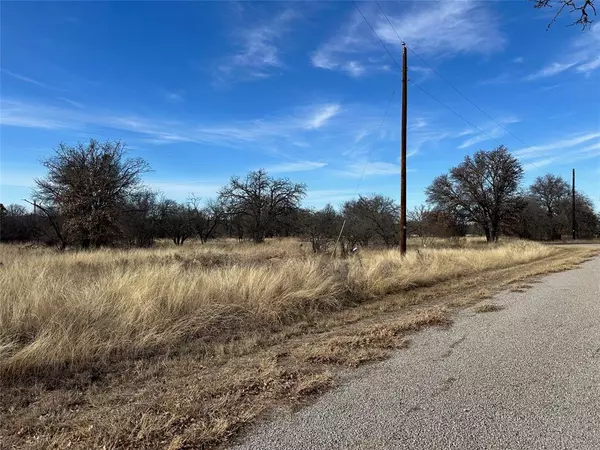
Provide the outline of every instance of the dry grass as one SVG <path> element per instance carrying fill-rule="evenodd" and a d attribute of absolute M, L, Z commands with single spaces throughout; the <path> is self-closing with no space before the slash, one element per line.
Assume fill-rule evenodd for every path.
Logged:
<path fill-rule="evenodd" d="M 0 376 L 19 376 L 68 370 L 75 371 L 91 363 L 105 363 L 150 353 L 172 351 L 189 339 L 206 339 L 247 331 L 277 329 L 283 325 L 313 318 L 323 312 L 342 309 L 347 305 L 481 271 L 506 267 L 550 255 L 555 249 L 533 243 L 515 242 L 487 249 L 445 249 L 411 252 L 403 260 L 396 250 L 367 252 L 359 259 L 343 261 L 289 253 L 290 240 L 276 245 L 258 247 L 254 253 L 248 244 L 217 246 L 181 251 L 170 249 L 152 250 L 83 252 L 59 254 L 37 250 L 21 252 L 12 247 L 0 247 L 0 258 L 4 263 L 0 276 Z"/>
<path fill-rule="evenodd" d="M 295 241 L 281 241 L 257 247 L 231 242 L 178 249 L 169 247 L 147 250 L 57 254 L 43 249 L 20 250 L 11 246 L 0 246 L 0 340 L 0 441 L 10 448 L 211 448 L 231 440 L 243 425 L 256 419 L 275 405 L 299 405 L 333 385 L 336 366 L 353 366 L 384 358 L 395 349 L 407 345 L 407 335 L 427 325 L 446 325 L 451 321 L 447 306 L 466 307 L 493 293 L 497 287 L 543 273 L 564 270 L 588 258 L 595 250 L 576 248 L 552 248 L 529 243 L 514 242 L 492 247 L 462 248 L 411 252 L 404 261 L 393 251 L 365 251 L 359 260 L 337 261 L 312 256 Z"/>
<path fill-rule="evenodd" d="M 505 308 L 501 306 L 493 304 L 481 304 L 474 308 L 475 311 L 479 313 L 484 313 L 500 311 L 501 310 Z"/>

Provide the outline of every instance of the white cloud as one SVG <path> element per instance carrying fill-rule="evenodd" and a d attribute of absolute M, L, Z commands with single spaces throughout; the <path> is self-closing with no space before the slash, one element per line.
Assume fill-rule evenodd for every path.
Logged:
<path fill-rule="evenodd" d="M 412 8 L 407 8 L 407 4 L 403 3 L 394 10 L 385 11 L 400 36 L 408 45 L 424 55 L 451 56 L 461 53 L 488 54 L 502 49 L 506 41 L 499 29 L 498 21 L 487 4 L 471 1 L 452 1 L 427 4 L 425 8 L 422 3 L 415 2 Z M 384 65 L 371 59 L 374 54 L 387 56 L 369 27 L 357 11 L 353 11 L 346 23 L 335 35 L 318 47 L 312 55 L 312 64 L 316 67 L 331 70 L 341 70 L 354 77 L 389 69 L 389 63 Z M 401 42 L 383 14 L 373 6 L 363 4 L 361 10 L 390 50 L 396 52 L 398 62 Z"/>
<path fill-rule="evenodd" d="M 589 74 L 595 70 L 600 67 L 600 57 L 597 57 L 597 58 L 590 61 L 584 64 L 579 65 L 576 69 L 576 71 L 581 72 L 587 74 Z"/>
<path fill-rule="evenodd" d="M 581 133 L 570 138 L 522 149 L 513 154 L 526 162 L 524 166 L 526 170 L 533 170 L 533 168 L 546 166 L 552 163 L 564 163 L 589 159 L 600 157 L 600 132 L 588 132 L 586 133 Z M 589 144 L 582 147 L 581 144 Z"/>
<path fill-rule="evenodd" d="M 226 182 L 225 178 L 220 184 L 213 181 L 209 182 L 199 181 L 189 181 L 183 180 L 176 182 L 170 182 L 159 180 L 150 180 L 145 183 L 145 185 L 164 194 L 168 198 L 180 201 L 182 201 L 188 198 L 193 194 L 203 198 L 208 198 L 216 196 L 218 192 Z"/>
<path fill-rule="evenodd" d="M 396 31 L 392 29 L 384 17 L 378 16 L 375 28 L 381 38 L 389 44 L 399 45 L 397 33 L 407 44 L 426 54 L 438 54 L 476 53 L 487 54 L 500 50 L 504 47 L 505 39 L 499 30 L 498 21 L 490 9 L 479 2 L 468 1 L 438 2 L 424 8 L 422 4 L 417 4 L 415 9 L 400 16 L 393 16 L 387 11 L 389 18 Z"/>
<path fill-rule="evenodd" d="M 473 137 L 466 140 L 457 147 L 461 149 L 467 148 L 479 143 L 484 142 L 498 138 L 504 134 L 504 131 L 500 127 L 496 127 L 489 131 L 485 134 L 481 133 Z"/>
<path fill-rule="evenodd" d="M 394 175 L 399 176 L 400 172 L 400 165 L 396 163 L 392 163 L 379 161 L 373 161 L 365 165 L 365 162 L 351 164 L 347 166 L 345 173 L 352 176 L 360 177 L 364 172 L 364 176 L 368 176 L 379 175 L 383 176 L 388 175 Z"/>
<path fill-rule="evenodd" d="M 58 97 L 58 99 L 71 105 L 81 109 L 82 108 L 85 106 L 81 103 L 64 97 Z"/>
<path fill-rule="evenodd" d="M 545 153 L 552 150 L 570 148 L 595 139 L 600 138 L 600 132 L 592 132 L 579 135 L 571 138 L 553 142 L 548 144 L 534 146 L 522 149 L 515 152 L 515 155 L 522 158 L 531 158 L 539 156 L 541 153 Z"/>
<path fill-rule="evenodd" d="M 503 127 L 497 125 L 496 123 L 489 123 L 483 127 L 484 134 L 474 129 L 470 132 L 463 132 L 459 133 L 460 136 L 469 135 L 475 135 L 461 143 L 458 148 L 462 149 L 470 147 L 481 142 L 485 142 L 489 140 L 495 140 L 506 134 L 506 126 L 510 124 L 519 122 L 519 119 L 515 117 L 507 117 L 496 121 Z"/>
<path fill-rule="evenodd" d="M 217 83 L 221 84 L 225 83 L 265 78 L 274 75 L 276 70 L 284 68 L 284 63 L 281 57 L 280 42 L 285 34 L 290 31 L 290 24 L 300 16 L 294 9 L 288 8 L 269 20 L 248 28 L 238 30 L 235 34 L 235 40 L 239 49 L 234 53 L 222 59 L 218 65 L 215 74 Z"/>
<path fill-rule="evenodd" d="M 496 76 L 486 79 L 480 80 L 482 81 L 477 82 L 478 85 L 492 85 L 503 84 L 511 82 L 514 78 L 514 76 L 507 72 L 502 72 Z"/>
<path fill-rule="evenodd" d="M 522 57 L 517 57 L 513 59 L 512 62 L 516 64 L 519 64 L 524 62 L 524 58 Z"/>
<path fill-rule="evenodd" d="M 330 202 L 334 207 L 338 204 L 351 199 L 355 196 L 356 192 L 354 189 L 329 189 L 319 190 L 309 189 L 307 192 L 307 196 L 303 202 L 303 204 L 310 206 L 316 206 L 321 207 Z"/>
<path fill-rule="evenodd" d="M 594 24 L 591 28 L 582 35 L 577 37 L 567 45 L 567 50 L 561 47 L 556 61 L 548 64 L 538 71 L 525 78 L 527 80 L 535 80 L 540 78 L 553 76 L 567 71 L 572 69 L 587 76 L 600 67 L 600 30 L 600 26 Z"/>
<path fill-rule="evenodd" d="M 551 164 L 557 160 L 554 158 L 539 158 L 541 159 L 534 160 L 527 163 L 523 165 L 523 169 L 526 171 L 531 171 L 537 169 L 541 169 L 542 167 L 547 166 Z"/>
<path fill-rule="evenodd" d="M 328 164 L 324 162 L 306 161 L 297 161 L 295 162 L 291 162 L 281 163 L 266 168 L 267 172 L 272 173 L 281 173 L 296 172 L 309 171 L 323 168 Z"/>
<path fill-rule="evenodd" d="M 328 104 L 330 105 L 325 105 L 317 110 L 312 117 L 309 118 L 306 125 L 306 129 L 316 129 L 320 128 L 327 123 L 327 121 L 339 113 L 340 109 L 340 104 Z"/>
<path fill-rule="evenodd" d="M 416 73 L 421 76 L 418 81 L 422 81 L 428 78 L 433 75 L 434 71 L 429 67 L 427 67 L 411 64 L 409 68 L 409 80 L 411 79 L 415 80 L 411 77 L 411 73 Z"/>
<path fill-rule="evenodd" d="M 569 69 L 577 64 L 576 62 L 562 63 L 557 62 L 553 62 L 534 73 L 526 77 L 527 80 L 535 80 L 541 78 L 553 76 L 563 72 Z"/>
<path fill-rule="evenodd" d="M 600 149 L 600 142 L 597 142 L 597 143 L 587 146 L 581 149 L 582 152 L 586 152 Z"/>
<path fill-rule="evenodd" d="M 43 87 L 48 88 L 49 86 L 37 80 L 18 74 L 2 68 L 1 72 L 21 81 L 39 86 L 39 87 Z"/>
<path fill-rule="evenodd" d="M 427 120 L 425 118 L 421 117 L 415 117 L 409 125 L 409 129 L 420 129 L 425 128 L 428 124 Z"/>
<path fill-rule="evenodd" d="M 175 92 L 166 92 L 165 95 L 165 99 L 170 102 L 173 103 L 180 103 L 184 101 L 183 93 L 182 91 L 179 91 Z"/>
<path fill-rule="evenodd" d="M 91 129 L 104 129 L 119 130 L 127 133 L 124 138 L 135 142 L 158 145 L 186 142 L 220 147 L 241 148 L 256 151 L 286 155 L 287 150 L 294 159 L 302 147 L 303 158 L 317 158 L 316 152 L 322 153 L 322 148 L 339 148 L 354 140 L 358 126 L 364 127 L 367 131 L 376 130 L 374 110 L 363 105 L 349 105 L 343 108 L 338 103 L 325 103 L 300 107 L 255 120 L 232 120 L 224 123 L 191 118 L 185 121 L 159 117 L 144 116 L 70 107 L 62 107 L 9 99 L 0 99 L 1 110 L 0 125 L 27 128 L 82 131 L 86 132 Z M 340 120 L 332 121 L 339 114 Z"/>

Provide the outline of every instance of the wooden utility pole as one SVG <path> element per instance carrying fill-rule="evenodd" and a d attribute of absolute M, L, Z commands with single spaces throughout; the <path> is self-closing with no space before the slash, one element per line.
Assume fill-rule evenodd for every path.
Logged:
<path fill-rule="evenodd" d="M 577 238 L 576 233 L 576 228 L 575 207 L 575 170 L 573 167 L 572 172 L 572 224 L 572 237 L 574 241 Z"/>
<path fill-rule="evenodd" d="M 407 142 L 407 83 L 408 79 L 407 74 L 407 49 L 404 43 L 403 44 L 402 77 L 402 103 L 401 126 L 401 178 L 400 219 L 400 247 L 401 255 L 405 255 L 407 248 L 406 206 L 406 164 Z"/>

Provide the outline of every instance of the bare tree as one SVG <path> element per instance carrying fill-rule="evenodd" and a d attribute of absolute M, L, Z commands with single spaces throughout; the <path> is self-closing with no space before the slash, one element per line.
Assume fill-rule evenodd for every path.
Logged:
<path fill-rule="evenodd" d="M 552 25 L 565 10 L 570 14 L 575 14 L 576 20 L 570 24 L 573 25 L 580 25 L 584 29 L 588 27 L 593 23 L 593 19 L 589 17 L 592 15 L 596 16 L 596 10 L 594 0 L 529 0 L 534 2 L 534 7 L 539 9 L 544 8 L 551 8 L 556 7 L 556 13 L 551 21 L 548 25 L 548 30 Z"/>
<path fill-rule="evenodd" d="M 308 210 L 304 210 L 304 229 L 311 242 L 313 252 L 318 253 L 327 250 L 335 241 L 339 233 L 343 219 L 341 215 L 335 210 L 331 204 L 328 204 L 320 210 L 316 211 Z"/>
<path fill-rule="evenodd" d="M 410 233 L 413 233 L 420 237 L 423 246 L 427 246 L 427 240 L 434 234 L 434 215 L 428 206 L 422 204 L 414 207 L 412 210 L 408 212 L 407 216 L 408 221 L 407 225 Z"/>
<path fill-rule="evenodd" d="M 398 233 L 398 222 L 399 208 L 392 199 L 381 195 L 372 195 L 370 196 L 361 196 L 356 200 L 346 202 L 343 209 L 345 217 L 347 221 L 347 234 L 354 234 L 360 243 L 366 246 L 373 236 L 378 237 L 386 246 L 390 247 L 396 244 Z"/>
<path fill-rule="evenodd" d="M 438 176 L 427 189 L 428 202 L 432 203 L 437 209 L 455 214 L 480 225 L 484 231 L 488 242 L 498 241 L 502 223 L 522 205 L 521 198 L 518 191 L 520 182 L 523 176 L 523 168 L 516 158 L 512 156 L 503 145 L 491 151 L 478 150 L 473 157 L 467 156 L 461 164 L 451 169 L 449 174 Z"/>
<path fill-rule="evenodd" d="M 160 217 L 158 198 L 158 193 L 149 189 L 142 189 L 129 196 L 125 210 L 119 222 L 123 242 L 128 246 L 143 247 L 149 247 L 154 245 L 154 239 L 158 230 L 158 225 Z"/>
<path fill-rule="evenodd" d="M 118 232 L 117 221 L 127 201 L 127 197 L 141 185 L 141 175 L 149 170 L 147 163 L 140 158 L 126 159 L 124 146 L 120 141 L 100 143 L 92 138 L 87 145 L 80 143 L 73 147 L 61 143 L 55 151 L 55 155 L 42 163 L 48 171 L 45 178 L 35 180 L 36 188 L 34 197 L 43 205 L 40 209 L 54 208 L 65 220 L 65 231 L 71 239 L 78 242 L 84 247 L 97 246 L 110 242 Z"/>
<path fill-rule="evenodd" d="M 221 201 L 210 199 L 205 202 L 204 206 L 202 206 L 200 198 L 192 195 L 188 201 L 188 207 L 190 208 L 193 215 L 192 220 L 192 224 L 202 243 L 206 243 L 208 239 L 212 238 L 218 225 L 223 222 L 226 215 L 225 207 Z"/>
<path fill-rule="evenodd" d="M 48 244 L 57 244 L 58 249 L 62 251 L 66 249 L 68 242 L 67 234 L 65 231 L 65 218 L 60 213 L 57 207 L 52 205 L 48 206 L 43 206 L 37 203 L 33 203 L 27 200 L 24 200 L 28 203 L 39 209 L 45 216 L 52 231 L 53 235 L 51 236 L 46 236 Z"/>
<path fill-rule="evenodd" d="M 190 205 L 180 204 L 173 200 L 167 199 L 163 199 L 158 205 L 160 226 L 165 236 L 169 238 L 177 245 L 182 245 L 189 238 L 195 234 L 194 223 L 194 212 Z"/>
<path fill-rule="evenodd" d="M 560 207 L 564 204 L 564 200 L 568 198 L 570 189 L 569 184 L 561 177 L 547 174 L 542 177 L 537 177 L 535 181 L 529 188 L 531 196 L 545 211 L 547 219 L 547 238 L 551 240 L 560 238 L 560 227 L 556 220 L 560 213 Z"/>
<path fill-rule="evenodd" d="M 243 179 L 232 177 L 228 185 L 222 188 L 219 194 L 219 198 L 227 208 L 228 214 L 246 217 L 249 229 L 254 242 L 259 243 L 264 241 L 267 231 L 276 221 L 280 217 L 299 207 L 300 200 L 305 196 L 306 188 L 304 184 L 294 183 L 287 179 L 276 179 L 268 176 L 265 170 L 252 171 Z"/>

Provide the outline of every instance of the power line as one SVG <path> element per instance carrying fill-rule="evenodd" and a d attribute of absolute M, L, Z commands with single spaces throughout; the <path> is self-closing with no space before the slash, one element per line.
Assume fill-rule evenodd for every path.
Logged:
<path fill-rule="evenodd" d="M 434 73 L 474 107 L 488 118 L 513 138 L 529 148 L 533 147 L 525 142 L 509 130 L 490 115 L 469 98 L 453 84 L 443 76 L 426 61 L 415 51 L 410 47 L 407 46 L 408 50 L 413 54 Z M 502 146 L 498 141 L 487 134 L 459 114 L 437 99 L 415 83 L 411 81 L 414 85 L 442 105 L 451 111 L 466 122 Z M 386 12 L 382 7 L 378 0 L 375 0 L 379 8 L 401 43 L 404 44 L 403 38 L 401 38 Z M 533 163 L 529 163 L 540 169 L 542 168 Z"/>
<path fill-rule="evenodd" d="M 465 122 L 490 139 L 494 141 L 500 145 L 502 145 L 498 140 L 487 133 L 460 114 L 456 111 L 447 105 L 423 88 L 413 81 L 409 79 L 409 82 L 420 90 L 428 96 L 450 111 Z"/>
<path fill-rule="evenodd" d="M 495 119 L 476 104 L 456 87 L 456 86 L 444 77 L 415 51 L 411 47 L 407 47 L 410 52 L 412 53 L 424 64 L 441 79 L 445 82 L 455 91 L 466 100 L 474 107 L 515 139 L 528 147 L 532 147 L 516 136 Z M 386 18 L 389 24 L 400 41 L 403 42 L 396 29 L 381 5 L 378 0 L 376 0 L 377 5 Z"/>
<path fill-rule="evenodd" d="M 392 54 L 374 29 L 366 18 L 365 16 L 359 8 L 355 0 L 352 0 L 353 3 L 355 7 L 374 34 L 384 48 L 395 64 L 397 68 L 401 70 L 400 66 Z"/>
<path fill-rule="evenodd" d="M 377 135 L 376 135 L 375 139 L 371 145 L 370 149 L 357 186 L 354 196 L 356 196 L 363 179 L 367 167 L 370 161 L 371 156 L 373 149 L 375 145 L 379 139 L 383 126 L 388 114 L 392 100 L 396 92 L 396 89 L 394 89 L 391 94 L 383 117 L 378 129 Z"/>
<path fill-rule="evenodd" d="M 467 119 L 435 97 L 420 86 L 411 80 L 409 80 L 412 84 L 440 104 L 452 112 L 457 116 L 477 130 L 488 137 L 493 140 L 496 140 Z M 377 33 L 371 25 L 365 16 L 358 7 L 355 1 L 356 0 L 352 0 L 354 5 L 372 31 L 394 62 L 398 68 L 401 68 L 391 53 L 385 45 Z M 379 4 L 377 0 L 377 3 L 395 32 L 400 41 L 403 42 L 402 40 L 391 23 L 391 22 Z"/>
<path fill-rule="evenodd" d="M 383 126 L 388 115 L 389 110 L 394 96 L 396 92 L 396 89 L 394 89 L 391 94 L 389 98 L 387 106 L 383 117 L 380 123 L 375 139 L 371 145 L 359 180 L 354 194 L 352 198 L 356 198 L 365 173 L 370 160 L 373 149 L 375 145 L 379 139 Z M 335 244 L 331 259 L 333 259 L 346 224 L 347 220 L 348 219 L 344 218 L 342 225 Z M 358 142 L 352 149 L 358 146 Z"/>

